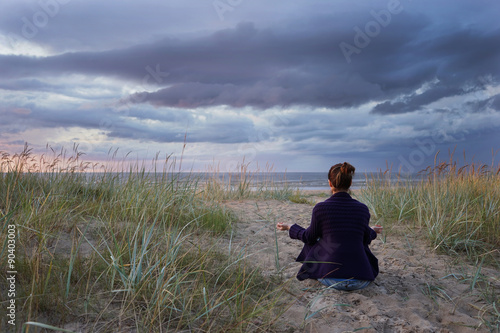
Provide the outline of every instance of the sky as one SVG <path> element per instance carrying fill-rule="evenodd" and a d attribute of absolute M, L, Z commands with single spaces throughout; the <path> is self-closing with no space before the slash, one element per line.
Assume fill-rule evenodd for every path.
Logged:
<path fill-rule="evenodd" d="M 118 150 L 117 157 L 148 161 L 157 154 L 182 160 L 182 170 L 202 171 L 215 166 L 221 171 L 234 171 L 243 163 L 260 170 L 271 164 L 275 171 L 327 171 L 332 164 L 348 161 L 359 171 L 385 170 L 387 165 L 403 172 L 417 172 L 439 160 L 448 160 L 452 151 L 458 163 L 498 163 L 500 144 L 500 2 L 496 0 L 301 0 L 279 1 L 247 0 L 147 0 L 140 1 L 53 0 L 2 0 L 0 7 L 0 152 L 19 153 L 26 143 L 37 154 L 43 154 L 49 147 L 71 149 L 76 143 L 87 161 L 108 161 L 110 151 Z"/>

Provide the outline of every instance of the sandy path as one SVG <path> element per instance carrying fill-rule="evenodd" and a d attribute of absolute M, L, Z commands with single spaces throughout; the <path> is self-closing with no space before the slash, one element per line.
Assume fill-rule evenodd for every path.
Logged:
<path fill-rule="evenodd" d="M 478 301 L 477 291 L 470 292 L 471 281 L 460 277 L 474 276 L 474 267 L 457 267 L 452 265 L 449 257 L 436 254 L 413 234 L 387 230 L 384 243 L 383 235 L 372 242 L 371 249 L 378 258 L 380 265 L 380 274 L 372 285 L 362 291 L 348 292 L 327 290 L 315 281 L 300 282 L 294 278 L 300 266 L 295 260 L 302 246 L 300 242 L 290 239 L 287 232 L 278 232 L 277 237 L 279 252 L 279 268 L 284 279 L 289 281 L 289 289 L 295 300 L 293 304 L 283 316 L 282 332 L 349 332 L 353 331 L 374 332 L 491 332 L 480 322 L 481 308 L 486 305 Z M 265 201 L 243 200 L 224 202 L 225 206 L 232 210 L 239 219 L 232 241 L 233 245 L 243 247 L 249 253 L 260 252 L 250 258 L 269 275 L 277 274 L 275 223 L 279 221 L 294 223 L 307 227 L 309 223 L 312 205 L 270 200 Z M 500 288 L 500 273 L 484 268 L 482 272 L 489 276 L 492 283 Z M 313 197 L 313 201 L 318 202 L 325 198 Z"/>

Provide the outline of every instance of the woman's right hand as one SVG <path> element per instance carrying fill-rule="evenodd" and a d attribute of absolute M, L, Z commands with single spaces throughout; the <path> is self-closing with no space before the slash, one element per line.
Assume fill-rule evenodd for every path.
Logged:
<path fill-rule="evenodd" d="M 290 225 L 287 224 L 282 222 L 278 222 L 280 223 L 277 223 L 276 228 L 281 231 L 286 231 L 290 229 Z"/>

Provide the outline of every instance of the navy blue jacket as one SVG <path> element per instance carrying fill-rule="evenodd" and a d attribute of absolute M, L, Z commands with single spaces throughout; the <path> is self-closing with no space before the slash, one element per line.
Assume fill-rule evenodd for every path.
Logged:
<path fill-rule="evenodd" d="M 305 229 L 296 224 L 292 225 L 289 232 L 290 237 L 304 242 L 304 246 L 296 261 L 304 263 L 296 276 L 299 280 L 325 278 L 337 278 L 367 280 L 373 281 L 379 272 L 377 257 L 373 255 L 368 246 L 377 235 L 369 226 L 370 213 L 366 205 L 354 199 L 347 192 L 337 192 L 328 199 L 316 205 L 313 210 L 310 227 Z"/>

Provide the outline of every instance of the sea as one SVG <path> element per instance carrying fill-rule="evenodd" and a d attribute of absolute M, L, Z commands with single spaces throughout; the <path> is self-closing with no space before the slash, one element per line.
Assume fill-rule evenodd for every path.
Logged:
<path fill-rule="evenodd" d="M 272 184 L 277 187 L 288 187 L 293 189 L 308 190 L 322 190 L 329 191 L 328 176 L 327 172 L 278 172 L 264 173 L 256 172 L 243 175 L 251 182 L 251 186 L 256 188 L 266 184 Z M 380 180 L 394 184 L 399 181 L 403 183 L 420 181 L 423 176 L 416 174 L 409 174 L 367 173 L 358 173 L 354 175 L 351 189 L 360 189 L 366 186 L 367 182 L 371 181 L 375 179 Z M 222 182 L 236 187 L 241 180 L 242 175 L 238 173 L 219 173 L 215 176 Z M 214 174 L 199 173 L 193 172 L 180 177 L 180 178 L 189 177 L 214 177 Z"/>
<path fill-rule="evenodd" d="M 202 184 L 209 180 L 215 179 L 224 185 L 237 187 L 243 181 L 248 182 L 250 189 L 255 189 L 264 187 L 271 188 L 278 188 L 287 187 L 292 189 L 307 190 L 319 190 L 330 191 L 326 172 L 249 172 L 242 174 L 235 172 L 219 172 L 215 173 L 209 172 L 174 172 L 167 174 L 168 178 L 174 177 L 180 181 L 187 181 L 192 182 L 196 179 L 198 184 Z M 361 189 L 367 185 L 367 183 L 373 180 L 381 180 L 395 184 L 399 181 L 404 183 L 411 182 L 420 181 L 423 176 L 416 174 L 406 175 L 382 173 L 356 173 L 353 178 L 351 189 Z M 148 178 L 152 183 L 164 180 L 164 174 L 145 173 L 144 176 Z M 86 175 L 89 182 L 93 182 L 102 177 L 102 173 L 89 173 Z M 121 181 L 125 181 L 129 177 L 129 173 L 117 173 L 116 175 Z"/>

